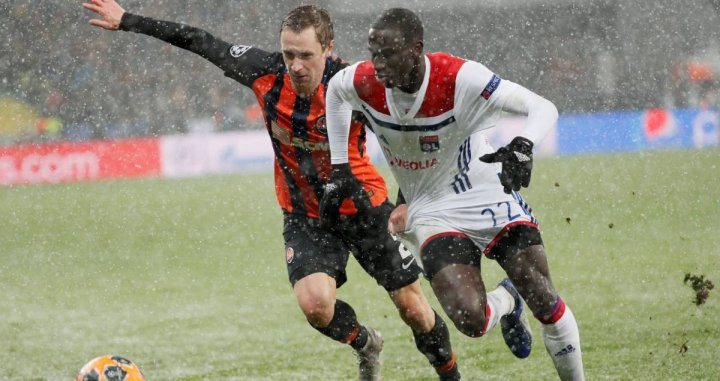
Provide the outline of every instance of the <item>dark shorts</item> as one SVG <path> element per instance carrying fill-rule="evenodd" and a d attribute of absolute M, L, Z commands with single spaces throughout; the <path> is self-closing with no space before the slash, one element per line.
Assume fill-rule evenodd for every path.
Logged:
<path fill-rule="evenodd" d="M 466 264 L 479 266 L 483 252 L 468 236 L 459 236 L 447 235 L 432 240 L 423 247 L 421 257 L 427 278 L 432 280 L 432 276 L 446 266 L 452 264 Z M 510 257 L 531 246 L 543 244 L 539 230 L 536 226 L 519 224 L 512 227 L 502 234 L 487 254 L 488 258 L 500 261 Z"/>
<path fill-rule="evenodd" d="M 335 279 L 338 288 L 347 281 L 346 267 L 350 252 L 363 269 L 388 291 L 397 290 L 414 282 L 422 271 L 410 252 L 387 232 L 387 222 L 394 205 L 386 201 L 375 209 L 371 216 L 364 215 L 350 216 L 339 222 L 330 230 L 322 229 L 318 219 L 286 213 L 284 217 L 284 226 L 285 254 L 289 279 L 292 285 L 305 276 L 319 272 L 327 274 Z"/>

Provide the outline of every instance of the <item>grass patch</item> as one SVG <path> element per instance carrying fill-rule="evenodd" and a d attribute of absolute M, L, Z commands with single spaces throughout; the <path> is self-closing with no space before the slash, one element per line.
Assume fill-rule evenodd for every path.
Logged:
<path fill-rule="evenodd" d="M 285 270 L 281 214 L 275 200 L 271 174 L 171 180 L 119 181 L 46 186 L 0 188 L 0 361 L 1 379 L 44 380 L 71 379 L 87 360 L 105 353 L 121 354 L 137 362 L 149 380 L 193 380 L 216 379 L 279 380 L 356 379 L 356 366 L 350 349 L 324 338 L 307 325 L 294 299 Z M 531 188 L 522 192 L 540 220 L 554 282 L 579 321 L 587 379 L 714 379 L 720 372 L 720 289 L 711 291 L 706 305 L 694 306 L 694 292 L 682 282 L 686 273 L 703 275 L 720 286 L 720 236 L 717 225 L 720 212 L 720 150 L 700 150 L 554 158 L 537 161 Z M 401 322 L 386 294 L 351 260 L 348 284 L 340 289 L 339 296 L 353 305 L 362 322 L 379 328 L 385 336 L 384 373 L 387 380 L 435 380 L 434 372 L 415 348 L 409 329 Z M 451 327 L 451 334 L 465 379 L 554 379 L 556 375 L 539 337 L 539 323 L 532 321 L 537 341 L 531 358 L 520 362 L 509 353 L 497 331 L 481 339 L 468 339 Z M 482 270 L 488 285 L 503 277 L 498 265 L 485 259 Z M 440 311 L 425 282 L 431 303 Z"/>

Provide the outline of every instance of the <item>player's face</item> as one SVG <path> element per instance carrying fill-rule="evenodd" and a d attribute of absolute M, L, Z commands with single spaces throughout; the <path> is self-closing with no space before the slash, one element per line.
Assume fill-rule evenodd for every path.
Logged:
<path fill-rule="evenodd" d="M 417 68 L 417 64 L 422 51 L 422 44 L 419 45 L 407 42 L 400 31 L 391 29 L 370 29 L 368 43 L 368 48 L 372 57 L 371 59 L 374 66 L 376 78 L 388 88 L 397 87 L 402 89 L 412 87 L 411 84 L 415 82 L 413 76 Z"/>
<path fill-rule="evenodd" d="M 312 95 L 320 84 L 325 67 L 326 58 L 330 56 L 334 42 L 332 40 L 325 50 L 317 39 L 314 27 L 309 27 L 299 33 L 286 29 L 281 32 L 281 47 L 283 58 L 289 74 L 292 86 L 297 95 L 304 97 Z"/>

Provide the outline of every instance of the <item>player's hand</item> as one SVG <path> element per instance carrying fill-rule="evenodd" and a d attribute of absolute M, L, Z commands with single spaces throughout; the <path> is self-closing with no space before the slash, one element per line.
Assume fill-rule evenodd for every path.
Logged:
<path fill-rule="evenodd" d="M 509 194 L 513 191 L 519 191 L 521 187 L 528 187 L 530 182 L 532 166 L 533 166 L 532 154 L 533 142 L 521 136 L 517 136 L 507 145 L 499 149 L 494 153 L 483 155 L 478 160 L 488 163 L 502 163 L 502 170 L 500 176 L 500 181 L 504 188 L 504 192 Z"/>
<path fill-rule="evenodd" d="M 82 6 L 98 14 L 103 19 L 92 19 L 88 22 L 92 25 L 109 30 L 119 30 L 120 22 L 125 11 L 115 0 L 90 0 L 89 3 L 83 3 Z"/>
<path fill-rule="evenodd" d="M 390 234 L 396 235 L 405 231 L 406 227 L 407 210 L 408 210 L 407 204 L 399 204 L 391 213 L 388 222 L 388 226 L 387 228 Z"/>
<path fill-rule="evenodd" d="M 352 173 L 348 163 L 336 164 L 332 166 L 332 170 L 330 178 L 324 189 L 324 194 L 320 202 L 320 221 L 322 226 L 329 228 L 336 224 L 340 215 L 340 208 L 345 199 L 349 198 L 354 202 L 356 209 L 361 212 L 371 210 L 372 206 L 368 197 L 362 185 Z"/>

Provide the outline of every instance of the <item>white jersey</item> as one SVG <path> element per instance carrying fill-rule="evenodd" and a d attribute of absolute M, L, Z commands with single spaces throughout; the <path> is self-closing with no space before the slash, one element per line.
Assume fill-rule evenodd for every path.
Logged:
<path fill-rule="evenodd" d="M 557 114 L 552 104 L 519 85 L 502 79 L 480 63 L 465 60 L 443 53 L 425 54 L 425 76 L 413 103 L 407 111 L 394 100 L 393 91 L 386 88 L 376 79 L 372 62 L 364 61 L 343 69 L 331 79 L 327 96 L 327 125 L 333 164 L 347 162 L 347 133 L 351 110 L 358 110 L 364 113 L 376 134 L 384 154 L 409 206 L 408 227 L 418 218 L 454 209 L 513 200 L 513 196 L 504 193 L 499 180 L 500 164 L 487 164 L 477 160 L 481 155 L 495 151 L 480 131 L 493 127 L 503 110 L 529 113 L 528 130 L 522 135 L 536 141 L 554 126 Z M 536 104 L 544 105 L 537 98 L 551 105 L 553 110 L 533 109 Z M 555 118 L 546 118 L 548 112 L 555 112 Z"/>

